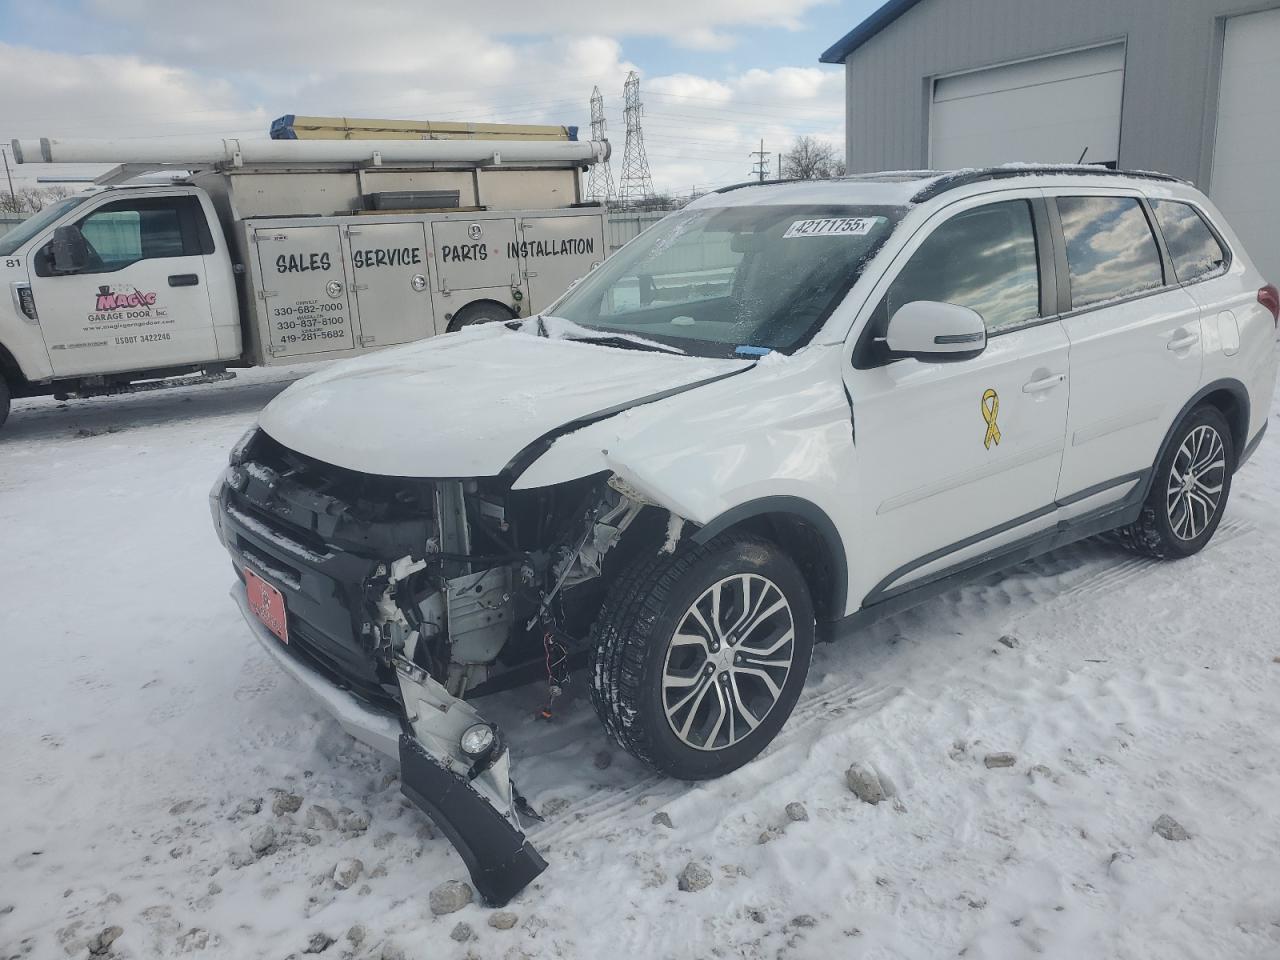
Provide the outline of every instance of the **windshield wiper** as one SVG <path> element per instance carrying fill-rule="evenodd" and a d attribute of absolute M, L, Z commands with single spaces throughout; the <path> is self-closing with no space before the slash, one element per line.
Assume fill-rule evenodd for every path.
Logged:
<path fill-rule="evenodd" d="M 564 339 L 597 345 L 627 349 L 687 355 L 687 352 L 675 346 L 660 344 L 642 339 L 611 335 L 604 336 L 568 336 Z"/>

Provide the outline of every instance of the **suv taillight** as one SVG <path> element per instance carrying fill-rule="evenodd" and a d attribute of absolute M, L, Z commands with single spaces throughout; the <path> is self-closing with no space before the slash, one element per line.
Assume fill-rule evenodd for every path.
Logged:
<path fill-rule="evenodd" d="M 1280 326 L 1280 292 L 1274 284 L 1268 284 L 1259 290 L 1257 296 L 1258 302 L 1267 308 L 1271 313 L 1275 322 Z"/>

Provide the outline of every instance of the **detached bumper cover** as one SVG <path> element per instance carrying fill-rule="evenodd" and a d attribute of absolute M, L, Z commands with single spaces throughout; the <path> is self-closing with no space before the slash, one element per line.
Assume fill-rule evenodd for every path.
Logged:
<path fill-rule="evenodd" d="M 414 738 L 402 734 L 399 741 L 402 792 L 425 812 L 446 834 L 468 867 L 472 880 L 484 901 L 493 906 L 503 906 L 542 872 L 548 865 L 523 834 L 466 780 L 445 767 Z"/>
<path fill-rule="evenodd" d="M 412 727 L 401 718 L 368 706 L 346 691 L 340 689 L 283 645 L 250 611 L 244 584 L 236 583 L 230 591 L 253 635 L 279 665 L 307 688 L 352 737 L 401 762 L 401 790 L 440 827 L 464 859 L 478 893 L 489 905 L 502 906 L 540 874 L 548 865 L 515 825 L 515 811 L 501 811 L 469 779 L 452 769 L 448 758 L 435 755 L 419 739 L 404 732 Z M 504 755 L 498 769 L 505 776 L 507 759 Z M 457 705 L 470 713 L 472 708 L 457 701 Z"/>

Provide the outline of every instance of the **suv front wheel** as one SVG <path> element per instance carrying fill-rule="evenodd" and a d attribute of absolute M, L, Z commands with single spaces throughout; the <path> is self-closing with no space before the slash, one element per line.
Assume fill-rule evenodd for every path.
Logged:
<path fill-rule="evenodd" d="M 743 534 L 725 534 L 702 546 L 683 546 L 674 556 L 664 553 L 640 558 L 614 582 L 592 630 L 592 703 L 611 737 L 626 750 L 664 774 L 687 780 L 709 779 L 728 773 L 753 759 L 772 741 L 792 711 L 807 676 L 814 640 L 814 611 L 809 589 L 796 564 L 772 542 Z"/>
<path fill-rule="evenodd" d="M 1116 531 L 1120 542 L 1132 551 L 1154 557 L 1177 559 L 1195 554 L 1207 544 L 1219 525 L 1230 493 L 1235 452 L 1229 425 L 1217 408 L 1207 405 L 1195 409 L 1180 425 L 1156 469 L 1148 495 L 1137 521 Z"/>

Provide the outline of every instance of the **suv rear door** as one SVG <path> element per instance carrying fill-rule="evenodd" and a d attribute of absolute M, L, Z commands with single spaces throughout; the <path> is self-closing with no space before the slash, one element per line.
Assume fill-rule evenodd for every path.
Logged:
<path fill-rule="evenodd" d="M 1052 524 L 1067 412 L 1068 341 L 1052 314 L 1056 289 L 1045 205 L 1037 189 L 968 198 L 945 208 L 910 241 L 873 292 L 874 312 L 859 336 L 845 379 L 852 401 L 864 530 L 871 534 L 857 558 L 865 579 L 864 606 L 933 580 Z M 987 347 L 977 358 L 932 363 L 890 356 L 881 339 L 891 313 L 911 300 L 935 300 L 972 308 L 982 315 L 989 331 Z"/>
<path fill-rule="evenodd" d="M 1078 504 L 1073 513 L 1105 505 L 1131 490 L 1142 472 L 1153 467 L 1160 444 L 1181 409 L 1199 387 L 1203 357 L 1199 305 L 1177 284 L 1158 233 L 1152 230 L 1145 201 L 1132 192 L 1093 188 L 1055 191 L 1048 201 L 1055 228 L 1058 275 L 1063 279 L 1061 324 L 1071 344 L 1071 386 L 1067 433 L 1057 499 Z"/>

